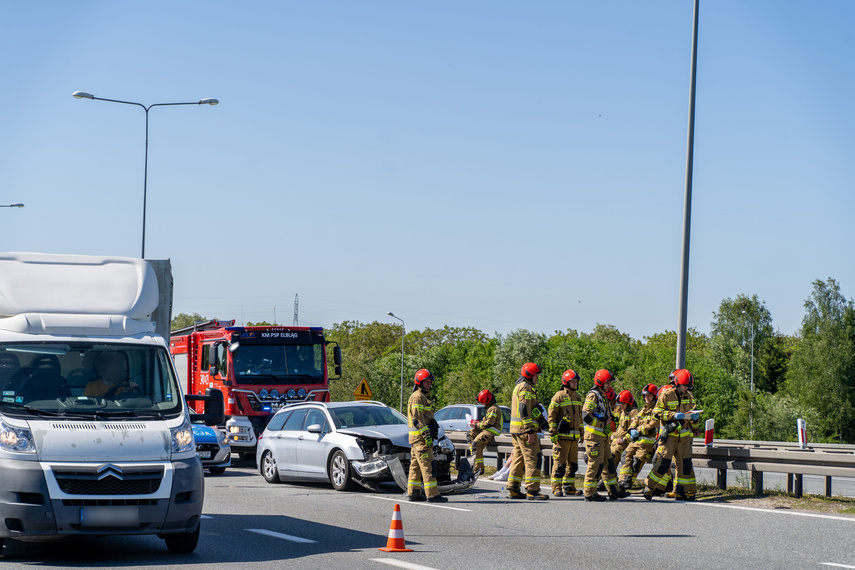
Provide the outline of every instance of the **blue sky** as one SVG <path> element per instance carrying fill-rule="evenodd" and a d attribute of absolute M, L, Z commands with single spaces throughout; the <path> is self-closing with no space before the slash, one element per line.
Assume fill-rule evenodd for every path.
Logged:
<path fill-rule="evenodd" d="M 525 328 L 549 333 L 557 329 L 592 330 L 597 323 L 611 324 L 637 338 L 677 328 L 692 15 L 692 0 L 585 2 L 205 2 L 0 2 L 0 49 L 4 89 L 0 90 L 0 203 L 25 202 L 24 209 L 0 209 L 0 250 L 135 256 L 140 253 L 145 113 L 132 106 L 71 98 L 74 91 L 147 104 L 217 97 L 221 105 L 154 108 L 150 114 L 146 257 L 172 259 L 175 282 L 174 311 L 238 319 L 292 321 L 294 294 L 300 294 L 300 323 L 327 326 L 344 320 L 387 321 L 389 309 L 405 319 L 408 328 L 473 326 L 490 333 Z M 813 279 L 837 278 L 847 298 L 855 291 L 853 252 L 855 88 L 855 3 L 846 1 L 704 0 L 700 15 L 692 234 L 688 323 L 705 333 L 722 298 L 756 294 L 768 304 L 775 327 L 790 335 L 798 329 Z"/>

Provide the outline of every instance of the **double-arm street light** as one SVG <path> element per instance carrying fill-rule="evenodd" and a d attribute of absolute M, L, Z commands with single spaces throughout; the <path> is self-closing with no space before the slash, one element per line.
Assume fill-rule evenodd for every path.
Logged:
<path fill-rule="evenodd" d="M 404 376 L 404 349 L 405 327 L 404 320 L 399 317 L 395 316 L 391 311 L 386 314 L 402 322 L 402 338 L 401 361 L 401 374 L 400 397 L 400 409 L 403 413 L 403 398 Z"/>
<path fill-rule="evenodd" d="M 0 205 L 0 207 L 19 208 L 23 208 L 25 204 L 21 203 L 14 203 L 10 204 L 6 204 Z"/>
<path fill-rule="evenodd" d="M 119 103 L 140 106 L 145 112 L 145 154 L 144 177 L 143 213 L 142 230 L 142 247 L 141 258 L 145 258 L 145 238 L 146 216 L 147 182 L 147 166 L 148 144 L 149 122 L 148 118 L 150 109 L 157 106 L 199 105 L 207 104 L 213 106 L 220 102 L 214 98 L 209 98 L 201 99 L 195 102 L 163 103 L 152 104 L 147 107 L 140 103 L 109 99 L 96 97 L 89 93 L 81 91 L 75 91 L 72 96 L 78 99 L 87 99 Z"/>

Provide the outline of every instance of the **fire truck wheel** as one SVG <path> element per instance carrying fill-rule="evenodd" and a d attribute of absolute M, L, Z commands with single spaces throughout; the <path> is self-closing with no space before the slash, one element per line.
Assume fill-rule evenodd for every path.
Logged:
<path fill-rule="evenodd" d="M 350 466 L 348 459 L 341 450 L 336 450 L 331 457 L 329 464 L 329 478 L 336 491 L 347 491 L 351 486 L 352 480 Z"/>
<path fill-rule="evenodd" d="M 278 472 L 276 461 L 271 451 L 266 451 L 262 457 L 261 462 L 260 470 L 263 477 L 268 483 L 281 483 Z"/>

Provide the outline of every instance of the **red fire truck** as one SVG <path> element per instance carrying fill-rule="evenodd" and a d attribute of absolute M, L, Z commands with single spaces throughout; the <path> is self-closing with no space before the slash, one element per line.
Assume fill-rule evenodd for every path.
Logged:
<path fill-rule="evenodd" d="M 225 394 L 226 431 L 233 451 L 248 459 L 254 459 L 257 437 L 265 428 L 270 418 L 281 406 L 299 401 L 330 401 L 329 378 L 327 368 L 327 345 L 334 344 L 333 358 L 336 376 L 341 378 L 341 350 L 335 342 L 325 340 L 322 327 L 263 326 L 235 327 L 233 321 L 212 320 L 171 332 L 170 349 L 179 374 L 188 394 L 204 394 L 207 388 L 218 388 Z"/>

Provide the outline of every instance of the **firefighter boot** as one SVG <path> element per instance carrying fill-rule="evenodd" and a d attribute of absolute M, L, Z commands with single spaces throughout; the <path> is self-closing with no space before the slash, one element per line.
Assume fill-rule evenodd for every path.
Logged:
<path fill-rule="evenodd" d="M 595 494 L 590 496 L 585 496 L 585 501 L 592 502 L 599 502 L 604 501 L 607 499 L 606 498 L 599 494 Z"/>
<path fill-rule="evenodd" d="M 547 500 L 549 499 L 548 495 L 542 494 L 538 491 L 533 491 L 535 492 L 527 492 L 526 496 L 527 500 Z"/>
<path fill-rule="evenodd" d="M 564 494 L 563 490 L 559 489 L 560 490 L 553 490 L 552 494 L 556 497 L 563 497 L 564 495 Z"/>
<path fill-rule="evenodd" d="M 427 502 L 432 503 L 443 503 L 448 502 L 447 498 L 441 495 L 437 495 L 427 498 Z"/>
<path fill-rule="evenodd" d="M 413 494 L 408 495 L 408 501 L 412 502 L 416 502 L 425 501 L 426 499 L 425 495 L 419 490 L 414 490 Z"/>
<path fill-rule="evenodd" d="M 645 486 L 643 493 L 643 495 L 644 499 L 648 501 L 652 501 L 653 496 L 653 492 L 649 487 Z"/>
<path fill-rule="evenodd" d="M 525 495 L 520 492 L 520 486 L 513 486 L 515 487 L 508 486 L 507 488 L 509 499 L 524 499 Z"/>
<path fill-rule="evenodd" d="M 621 498 L 625 498 L 631 494 L 626 491 L 613 485 L 609 487 L 608 499 L 614 501 L 612 500 L 617 500 Z"/>

